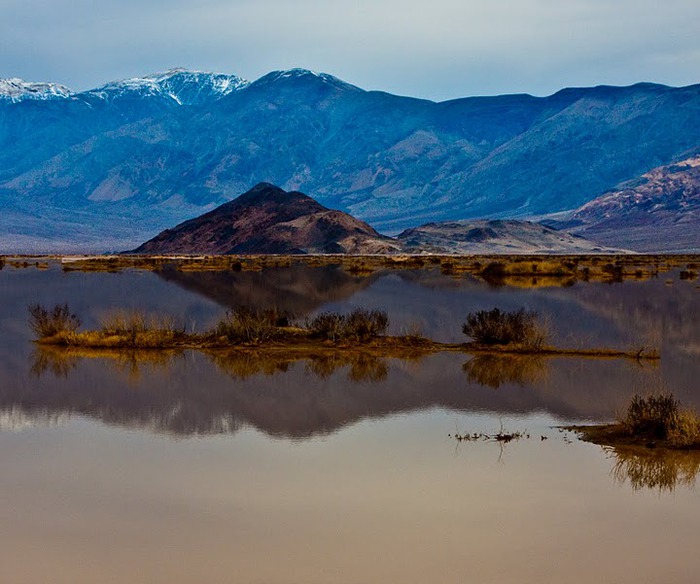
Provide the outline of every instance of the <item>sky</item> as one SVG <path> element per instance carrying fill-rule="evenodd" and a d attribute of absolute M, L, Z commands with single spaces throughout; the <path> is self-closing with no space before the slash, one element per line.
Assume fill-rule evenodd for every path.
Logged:
<path fill-rule="evenodd" d="M 437 100 L 467 96 L 525 92 L 545 96 L 567 86 L 624 85 L 645 81 L 684 86 L 700 82 L 700 1 L 689 0 L 352 0 L 0 0 L 0 76 L 61 83 L 77 91 L 92 88 L 113 80 L 148 74 L 178 67 L 235 74 L 251 81 L 273 70 L 299 67 L 330 73 L 360 87 Z"/>

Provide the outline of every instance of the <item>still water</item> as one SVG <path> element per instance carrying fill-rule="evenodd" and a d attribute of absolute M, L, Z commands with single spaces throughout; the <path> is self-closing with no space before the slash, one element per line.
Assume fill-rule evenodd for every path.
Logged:
<path fill-rule="evenodd" d="M 5 268 L 0 273 L 0 568 L 2 583 L 167 583 L 544 582 L 697 583 L 700 495 L 693 482 L 700 466 L 693 457 L 640 459 L 582 442 L 555 427 L 566 423 L 610 421 L 635 391 L 670 389 L 685 405 L 700 409 L 700 290 L 695 281 L 681 281 L 676 274 L 645 282 L 580 283 L 564 288 L 491 287 L 469 277 L 453 278 L 429 271 L 386 272 L 356 278 L 338 269 L 297 266 L 239 273 L 125 272 L 112 274 Z M 416 329 L 441 341 L 462 341 L 461 323 L 468 311 L 493 307 L 536 310 L 549 321 L 557 345 L 627 347 L 648 343 L 661 347 L 661 363 L 643 366 L 628 360 L 501 358 L 440 354 L 413 361 L 308 362 L 217 356 L 191 352 L 157 355 L 106 353 L 97 357 L 36 349 L 25 321 L 28 303 L 67 303 L 92 327 L 111 309 L 132 307 L 175 316 L 189 329 L 208 328 L 229 306 L 277 306 L 302 318 L 324 310 L 347 310 L 357 306 L 387 310 L 393 334 Z M 524 438 L 504 445 L 492 442 L 456 442 L 449 434 L 496 431 L 524 431 Z"/>

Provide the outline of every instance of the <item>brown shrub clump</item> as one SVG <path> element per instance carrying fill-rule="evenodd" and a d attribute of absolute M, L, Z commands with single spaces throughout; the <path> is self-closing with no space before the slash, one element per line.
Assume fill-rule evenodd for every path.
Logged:
<path fill-rule="evenodd" d="M 667 440 L 673 447 L 690 447 L 700 444 L 700 420 L 694 412 L 681 409 L 679 401 L 670 393 L 663 393 L 646 396 L 634 395 L 624 416 L 619 420 L 629 435 L 654 440 Z"/>
<path fill-rule="evenodd" d="M 289 315 L 276 309 L 258 310 L 245 307 L 241 307 L 234 310 L 228 311 L 225 316 L 214 327 L 212 334 L 217 337 L 224 337 L 228 340 L 235 343 L 249 343 L 256 344 L 271 340 L 279 336 L 283 332 L 281 328 L 289 325 Z"/>
<path fill-rule="evenodd" d="M 485 310 L 469 313 L 463 326 L 463 333 L 477 343 L 489 345 L 507 345 L 518 344 L 533 349 L 541 348 L 545 344 L 548 335 L 544 327 L 537 322 L 537 313 L 525 311 L 524 309 L 509 312 L 495 308 L 491 310 Z"/>
<path fill-rule="evenodd" d="M 29 325 L 31 329 L 38 338 L 42 339 L 51 337 L 65 333 L 74 333 L 81 325 L 81 321 L 77 315 L 71 312 L 67 304 L 67 302 L 62 305 L 56 305 L 50 310 L 39 304 L 29 306 Z"/>
<path fill-rule="evenodd" d="M 333 342 L 344 340 L 350 340 L 358 342 L 366 342 L 385 333 L 389 323 L 387 312 L 376 310 L 356 309 L 345 315 L 334 313 L 322 313 L 306 322 L 305 326 L 310 333 L 312 337 L 319 338 Z"/>

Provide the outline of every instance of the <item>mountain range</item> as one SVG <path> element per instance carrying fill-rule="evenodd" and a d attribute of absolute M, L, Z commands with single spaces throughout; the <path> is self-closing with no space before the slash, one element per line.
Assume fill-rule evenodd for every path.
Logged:
<path fill-rule="evenodd" d="M 551 217 L 592 237 L 597 223 L 583 220 L 583 206 L 611 193 L 624 191 L 655 169 L 677 165 L 700 154 L 700 85 L 677 88 L 645 83 L 627 87 L 568 88 L 548 97 L 517 95 L 463 98 L 439 103 L 360 89 L 335 77 L 300 69 L 273 72 L 251 83 L 233 75 L 178 70 L 111 83 L 91 91 L 73 92 L 60 85 L 28 83 L 16 79 L 0 81 L 0 251 L 101 251 L 132 248 L 163 229 L 209 211 L 262 182 L 276 183 L 286 190 L 308 192 L 323 205 L 348 212 L 382 232 L 393 233 L 428 222 L 486 218 Z M 664 220 L 668 225 L 695 224 L 696 198 Z M 618 226 L 600 237 L 605 244 L 628 248 Z M 654 234 L 655 218 L 641 230 Z"/>

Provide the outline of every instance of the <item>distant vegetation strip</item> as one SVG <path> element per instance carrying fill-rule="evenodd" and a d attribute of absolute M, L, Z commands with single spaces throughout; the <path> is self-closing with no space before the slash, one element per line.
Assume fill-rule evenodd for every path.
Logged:
<path fill-rule="evenodd" d="M 254 272 L 272 268 L 285 268 L 298 264 L 314 267 L 336 266 L 354 276 L 361 277 L 386 270 L 439 270 L 442 274 L 456 278 L 470 276 L 480 279 L 493 286 L 509 285 L 518 287 L 567 286 L 579 282 L 606 282 L 639 281 L 657 278 L 662 274 L 676 270 L 681 280 L 696 281 L 700 272 L 700 255 L 695 254 L 563 255 L 413 255 L 407 254 L 385 255 L 311 254 L 303 255 L 239 254 L 232 255 L 128 255 L 93 256 L 0 256 L 0 269 L 6 265 L 15 268 L 48 268 L 51 262 L 57 262 L 64 272 L 118 272 L 131 269 L 158 272 L 172 270 L 187 272 Z"/>
<path fill-rule="evenodd" d="M 209 330 L 202 332 L 188 332 L 169 317 L 149 315 L 136 311 L 116 311 L 104 318 L 99 329 L 80 331 L 81 319 L 65 304 L 48 308 L 37 304 L 29 307 L 29 324 L 39 344 L 92 348 L 168 350 L 173 349 L 257 349 L 298 354 L 348 352 L 357 351 L 370 352 L 376 356 L 398 357 L 448 351 L 471 353 L 500 353 L 646 359 L 659 359 L 659 351 L 652 347 L 641 346 L 633 350 L 559 348 L 547 344 L 548 329 L 539 322 L 536 313 L 523 310 L 509 312 L 498 309 L 468 313 L 462 329 L 470 341 L 460 344 L 443 343 L 429 339 L 416 332 L 397 336 L 386 335 L 390 320 L 384 311 L 356 309 L 346 314 L 326 312 L 297 323 L 291 316 L 276 309 L 256 310 L 244 307 L 229 311 Z"/>

